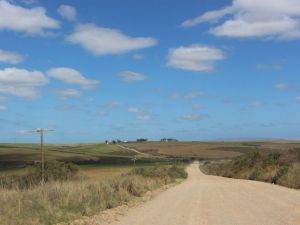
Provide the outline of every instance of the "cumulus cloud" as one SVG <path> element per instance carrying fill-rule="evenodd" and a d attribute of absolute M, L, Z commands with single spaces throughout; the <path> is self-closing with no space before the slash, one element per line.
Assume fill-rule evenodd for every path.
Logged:
<path fill-rule="evenodd" d="M 147 76 L 143 74 L 130 71 L 122 71 L 124 72 L 120 72 L 118 75 L 123 81 L 130 82 L 134 82 L 147 80 L 148 78 Z"/>
<path fill-rule="evenodd" d="M 0 48 L 0 62 L 11 64 L 16 64 L 20 63 L 24 61 L 24 57 L 21 55 L 15 52 L 8 51 L 2 50 Z"/>
<path fill-rule="evenodd" d="M 57 91 L 56 92 L 59 96 L 61 99 L 65 99 L 75 97 L 79 97 L 81 96 L 81 92 L 77 90 L 73 89 L 66 89 Z"/>
<path fill-rule="evenodd" d="M 59 22 L 52 18 L 46 15 L 46 10 L 42 7 L 26 8 L 12 4 L 12 3 L 5 0 L 0 0 L 0 30 L 10 30 L 24 33 L 30 35 L 47 35 L 49 29 L 56 29 L 60 27 Z"/>
<path fill-rule="evenodd" d="M 81 45 L 85 49 L 95 55 L 98 56 L 122 54 L 135 50 L 140 49 L 151 47 L 157 44 L 157 40 L 153 38 L 137 37 L 131 37 L 124 34 L 119 30 L 107 28 L 99 27 L 94 24 L 80 24 L 76 26 L 75 30 L 72 34 L 67 37 L 67 41 L 71 43 Z"/>
<path fill-rule="evenodd" d="M 201 45 L 191 45 L 193 46 L 175 48 L 170 50 L 167 59 L 167 66 L 179 69 L 195 71 L 196 72 L 210 72 L 214 70 L 215 64 L 218 61 L 225 59 L 223 51 L 219 49 L 212 47 Z"/>
<path fill-rule="evenodd" d="M 46 77 L 42 72 L 38 71 L 29 71 L 24 69 L 10 68 L 6 68 L 2 70 L 0 70 L 0 93 L 12 95 L 20 97 L 23 97 L 27 99 L 34 99 L 39 97 L 40 95 L 40 88 L 48 83 L 48 79 Z"/>
<path fill-rule="evenodd" d="M 74 69 L 65 67 L 61 67 L 59 68 L 54 68 L 50 69 L 47 73 L 49 77 L 55 78 L 64 82 L 68 84 L 79 85 L 81 88 L 86 89 L 90 89 L 95 88 L 99 83 L 100 85 L 100 81 L 96 80 L 87 79 L 87 78 L 83 76 L 80 72 Z"/>
<path fill-rule="evenodd" d="M 8 110 L 8 107 L 4 106 L 1 106 L 0 104 L 0 112 Z"/>
<path fill-rule="evenodd" d="M 69 5 L 60 5 L 57 11 L 58 11 L 58 12 L 61 16 L 69 21 L 75 21 L 76 19 L 76 17 L 77 13 L 75 8 Z"/>
<path fill-rule="evenodd" d="M 182 23 L 182 26 L 187 27 L 194 26 L 206 22 L 212 22 L 221 21 L 210 29 L 210 33 L 216 36 L 221 36 L 233 38 L 254 38 L 277 39 L 285 39 L 287 40 L 300 38 L 300 0 L 267 0 L 263 1 L 253 0 L 233 0 L 231 5 L 219 10 L 209 11 L 196 18 L 187 20 Z"/>
<path fill-rule="evenodd" d="M 181 24 L 181 27 L 192 27 L 205 22 L 216 22 L 220 19 L 229 14 L 234 12 L 234 11 L 232 7 L 226 7 L 226 8 L 219 10 L 208 11 L 202 15 L 195 18 L 189 19 L 185 21 Z"/>

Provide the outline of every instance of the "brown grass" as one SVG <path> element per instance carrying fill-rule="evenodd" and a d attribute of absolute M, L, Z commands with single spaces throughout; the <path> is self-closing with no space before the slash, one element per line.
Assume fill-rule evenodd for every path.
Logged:
<path fill-rule="evenodd" d="M 132 147 L 142 152 L 150 154 L 164 156 L 187 157 L 196 157 L 213 159 L 218 158 L 228 158 L 235 157 L 241 155 L 241 153 L 227 150 L 228 151 L 220 150 L 215 150 L 216 147 L 224 146 L 224 143 L 220 144 L 216 143 L 209 144 L 211 143 L 190 142 L 184 143 L 185 142 L 171 143 L 150 142 L 148 143 L 133 143 L 127 144 L 128 147 Z M 227 145 L 231 146 L 232 144 Z"/>
<path fill-rule="evenodd" d="M 201 166 L 201 168 L 204 172 L 208 174 L 234 178 L 254 180 L 267 182 L 277 184 L 288 187 L 293 188 L 300 189 L 300 148 L 295 148 L 295 149 L 276 151 L 269 153 L 252 152 L 229 161 L 224 162 L 208 162 Z"/>
<path fill-rule="evenodd" d="M 242 155 L 240 154 L 255 152 L 260 151 L 258 152 L 267 153 L 281 151 L 288 151 L 291 149 L 300 148 L 300 142 L 282 141 L 270 141 L 268 142 L 171 142 L 167 143 L 159 142 L 132 143 L 125 144 L 127 147 L 131 147 L 136 149 L 142 152 L 154 155 L 160 156 L 164 156 L 171 157 L 169 156 L 182 157 L 195 157 L 205 159 L 223 159 L 235 157 Z"/>
<path fill-rule="evenodd" d="M 174 182 L 177 177 L 182 175 L 176 171 L 179 170 L 167 166 L 158 168 L 148 167 L 144 169 L 131 172 L 126 174 L 103 179 L 95 178 L 82 178 L 77 180 L 62 182 L 50 182 L 45 185 L 26 190 L 16 190 L 0 189 L 0 225 L 50 225 L 74 220 L 84 216 L 90 216 L 99 213 L 100 211 L 120 205 L 129 201 L 133 198 L 141 196 L 148 191 L 155 189 L 165 184 Z"/>

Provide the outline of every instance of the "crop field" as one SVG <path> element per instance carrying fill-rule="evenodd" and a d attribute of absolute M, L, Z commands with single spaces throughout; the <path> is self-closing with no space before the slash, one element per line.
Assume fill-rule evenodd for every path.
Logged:
<path fill-rule="evenodd" d="M 135 149 L 139 152 L 131 151 L 125 148 L 122 148 L 117 145 L 95 144 L 87 144 L 57 145 L 53 144 L 49 145 L 45 145 L 45 160 L 57 160 L 76 163 L 81 165 L 90 164 L 105 165 L 132 164 L 132 158 L 138 158 L 137 163 L 151 163 L 159 161 L 170 160 L 177 158 L 186 159 L 228 159 L 242 155 L 242 154 L 256 151 L 265 152 L 283 151 L 296 148 L 300 148 L 300 143 L 296 142 L 276 142 L 168 142 L 170 143 L 159 142 L 131 143 L 121 144 L 125 147 Z M 39 144 L 0 144 L 0 170 L 22 168 L 27 165 L 39 161 L 41 157 Z"/>
<path fill-rule="evenodd" d="M 130 143 L 125 146 L 136 149 L 141 152 L 158 156 L 173 157 L 192 157 L 204 159 L 223 159 L 235 157 L 245 153 L 259 151 L 263 152 L 276 151 L 287 150 L 300 147 L 300 142 L 171 142 L 167 143 L 157 142 L 147 142 L 145 143 Z"/>
<path fill-rule="evenodd" d="M 136 153 L 121 148 L 115 145 L 95 144 L 76 144 L 72 145 L 45 145 L 44 147 L 46 160 L 57 160 L 82 164 L 87 164 L 95 162 L 112 163 L 117 163 L 120 161 L 129 161 Z M 36 161 L 40 161 L 41 155 L 40 146 L 37 144 L 0 144 L 0 168 L 4 169 L 12 167 L 18 168 L 19 167 L 24 167 L 24 165 L 31 164 Z"/>

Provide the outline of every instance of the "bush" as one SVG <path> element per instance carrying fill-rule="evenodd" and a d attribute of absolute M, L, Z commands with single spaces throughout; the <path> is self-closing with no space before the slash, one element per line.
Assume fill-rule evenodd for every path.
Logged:
<path fill-rule="evenodd" d="M 300 163 L 296 163 L 298 164 L 295 164 L 290 168 L 288 170 L 278 181 L 278 185 L 279 184 L 292 188 L 300 189 Z"/>
<path fill-rule="evenodd" d="M 261 173 L 259 169 L 255 168 L 251 173 L 248 179 L 251 180 L 258 180 L 258 176 L 259 177 Z"/>
<path fill-rule="evenodd" d="M 230 162 L 212 163 L 203 165 L 202 168 L 207 174 L 236 178 L 254 180 L 262 181 L 271 183 L 278 184 L 288 187 L 300 189 L 300 164 L 297 160 L 296 154 L 300 154 L 296 148 L 292 150 L 278 153 L 279 152 L 273 152 L 269 154 L 264 154 L 256 152 L 243 155 L 234 159 Z"/>
<path fill-rule="evenodd" d="M 184 168 L 182 167 L 174 166 L 168 167 L 170 166 L 160 166 L 158 167 L 149 167 L 137 168 L 132 171 L 133 174 L 139 175 L 145 177 L 158 178 L 166 180 L 171 180 L 173 181 L 174 179 L 187 178 L 187 174 Z"/>
<path fill-rule="evenodd" d="M 79 170 L 79 168 L 77 165 L 70 163 L 66 163 L 58 161 L 49 161 L 45 163 L 44 174 L 45 178 L 45 182 L 52 181 L 63 181 L 68 180 L 74 178 Z M 34 166 L 35 170 L 35 172 L 40 178 L 42 177 L 41 170 L 42 165 L 39 163 Z"/>
<path fill-rule="evenodd" d="M 281 155 L 280 153 L 270 153 L 267 157 L 263 162 L 263 166 L 273 165 L 277 163 Z"/>
<path fill-rule="evenodd" d="M 0 187 L 10 189 L 27 189 L 31 188 L 40 184 L 42 179 L 42 167 L 41 163 L 37 163 L 29 168 L 27 172 L 23 174 L 16 175 L 4 176 L 0 177 Z M 57 161 L 49 161 L 45 163 L 45 168 L 44 172 L 45 182 L 54 181 L 64 181 L 72 179 L 75 177 L 79 169 L 76 165 L 70 163 L 66 163 Z"/>

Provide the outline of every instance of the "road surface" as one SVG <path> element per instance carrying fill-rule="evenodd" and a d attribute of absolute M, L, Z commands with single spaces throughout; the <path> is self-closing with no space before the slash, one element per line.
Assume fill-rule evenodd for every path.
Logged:
<path fill-rule="evenodd" d="M 126 150 L 131 151 L 138 154 L 145 155 L 146 155 L 146 154 L 139 151 L 133 148 L 128 147 L 121 145 L 116 145 L 119 147 Z"/>
<path fill-rule="evenodd" d="M 111 225 L 300 225 L 300 191 L 260 182 L 241 180 L 237 180 L 219 177 L 204 175 L 199 169 L 197 164 L 193 164 L 187 168 L 189 178 L 181 184 L 161 193 L 151 200 L 144 204 L 131 209 L 124 215 L 118 218 L 118 220 L 109 224 Z"/>

